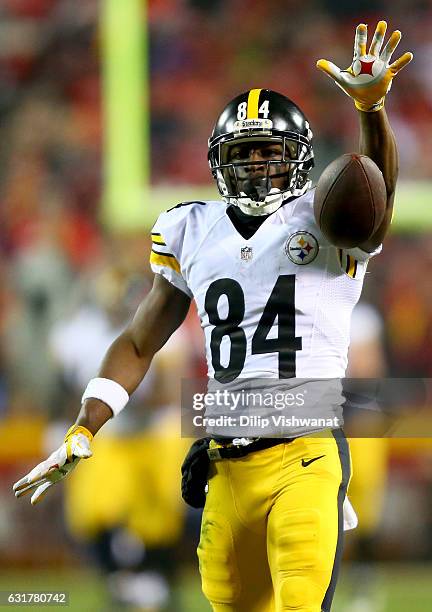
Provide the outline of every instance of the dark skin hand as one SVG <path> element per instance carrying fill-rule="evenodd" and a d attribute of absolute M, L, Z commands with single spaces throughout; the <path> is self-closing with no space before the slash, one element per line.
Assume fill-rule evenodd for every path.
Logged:
<path fill-rule="evenodd" d="M 173 285 L 160 275 L 156 273 L 152 289 L 140 305 L 131 323 L 126 329 L 113 343 L 106 354 L 99 371 L 98 376 L 116 381 L 130 394 L 134 392 L 144 377 L 156 352 L 161 349 L 175 330 L 179 327 L 186 317 L 191 301 L 187 295 Z M 95 399 L 87 399 L 83 405 L 76 421 L 76 425 L 84 426 L 94 435 L 113 415 L 111 409 L 102 401 Z"/>
<path fill-rule="evenodd" d="M 372 237 L 366 242 L 358 246 L 366 252 L 372 252 L 382 243 L 391 222 L 396 185 L 398 173 L 398 155 L 396 143 L 394 135 L 389 123 L 385 108 L 375 112 L 365 112 L 359 111 L 360 129 L 360 137 L 359 152 L 369 157 L 377 164 L 383 175 L 387 191 L 387 206 L 384 218 L 380 226 Z"/>

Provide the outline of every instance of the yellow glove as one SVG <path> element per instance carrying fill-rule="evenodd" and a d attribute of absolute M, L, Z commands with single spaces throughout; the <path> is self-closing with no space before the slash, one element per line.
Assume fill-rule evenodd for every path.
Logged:
<path fill-rule="evenodd" d="M 28 493 L 32 492 L 31 503 L 33 505 L 37 503 L 42 499 L 49 488 L 57 482 L 61 480 L 73 470 L 81 458 L 88 458 L 92 456 L 92 452 L 90 446 L 93 436 L 87 428 L 75 425 L 70 428 L 65 437 L 63 444 L 44 461 L 39 464 L 25 476 L 13 485 L 13 490 L 16 497 L 20 497 Z"/>
<path fill-rule="evenodd" d="M 317 67 L 331 77 L 342 90 L 354 100 L 356 108 L 362 111 L 371 112 L 379 110 L 383 107 L 385 97 L 391 87 L 392 81 L 396 74 L 413 59 L 413 54 L 409 52 L 405 53 L 397 60 L 391 64 L 389 63 L 392 55 L 401 39 L 401 32 L 397 30 L 393 32 L 383 50 L 381 50 L 387 27 L 387 23 L 379 20 L 368 53 L 366 53 L 367 37 L 367 25 L 361 24 L 357 26 L 354 47 L 354 56 L 351 66 L 345 70 L 340 70 L 334 63 L 321 58 L 317 63 Z"/>

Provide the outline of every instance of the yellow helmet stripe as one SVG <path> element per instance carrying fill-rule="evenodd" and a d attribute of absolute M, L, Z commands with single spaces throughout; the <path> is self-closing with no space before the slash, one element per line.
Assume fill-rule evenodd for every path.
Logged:
<path fill-rule="evenodd" d="M 258 112 L 260 92 L 262 91 L 261 87 L 260 89 L 254 89 L 250 90 L 248 97 L 247 110 L 247 119 L 258 119 Z"/>

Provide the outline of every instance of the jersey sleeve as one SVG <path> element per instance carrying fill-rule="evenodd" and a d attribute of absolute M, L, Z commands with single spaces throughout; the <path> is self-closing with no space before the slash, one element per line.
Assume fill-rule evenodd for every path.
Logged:
<path fill-rule="evenodd" d="M 356 280 L 363 280 L 366 272 L 368 263 L 371 258 L 379 254 L 382 250 L 382 245 L 379 245 L 379 247 L 369 254 L 358 247 L 350 249 L 337 248 L 338 257 L 341 268 L 348 276 Z"/>
<path fill-rule="evenodd" d="M 184 219 L 178 219 L 178 215 L 173 211 L 166 213 L 162 213 L 151 230 L 152 247 L 150 257 L 150 263 L 152 271 L 161 275 L 172 284 L 191 298 L 193 296 L 182 273 L 181 267 L 183 251 Z"/>

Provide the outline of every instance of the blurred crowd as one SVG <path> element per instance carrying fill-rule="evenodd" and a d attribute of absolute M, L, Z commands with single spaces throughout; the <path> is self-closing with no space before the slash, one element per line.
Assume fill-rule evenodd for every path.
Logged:
<path fill-rule="evenodd" d="M 133 268 L 148 273 L 146 237 L 136 237 L 116 243 L 98 221 L 103 188 L 101 171 L 103 110 L 100 92 L 100 44 L 98 24 L 99 2 L 92 0 L 5 0 L 0 7 L 0 266 L 3 281 L 0 290 L 0 328 L 5 339 L 1 356 L 0 410 L 5 410 L 6 385 L 4 371 L 13 382 L 16 368 L 23 370 L 24 379 L 33 383 L 32 398 L 37 399 L 35 388 L 42 388 L 42 409 L 46 409 L 44 364 L 40 360 L 47 328 L 70 306 L 75 286 L 101 267 L 121 257 Z M 432 6 L 427 2 L 360 2 L 355 10 L 336 0 L 273 2 L 271 11 L 266 3 L 255 1 L 149 0 L 151 85 L 152 185 L 211 184 L 206 155 L 206 141 L 218 111 L 237 91 L 260 85 L 280 90 L 293 98 L 308 114 L 315 134 L 316 178 L 323 166 L 340 153 L 355 148 L 357 140 L 356 116 L 348 99 L 315 68 L 315 60 L 324 55 L 342 66 L 349 63 L 354 27 L 361 17 L 373 28 L 379 17 L 388 17 L 390 28 L 401 28 L 404 36 L 399 49 L 413 51 L 416 59 L 394 86 L 386 104 L 400 145 L 400 178 L 432 180 L 432 110 L 430 86 Z M 371 265 L 372 274 L 366 286 L 367 297 L 385 314 L 388 356 L 392 375 L 427 376 L 431 371 L 432 297 L 427 278 L 432 252 L 428 236 L 391 236 L 381 257 Z"/>
<path fill-rule="evenodd" d="M 93 0 L 3 0 L 0 5 L 0 262 L 0 416 L 2 483 L 10 483 L 6 475 L 13 462 L 38 459 L 46 434 L 47 422 L 68 422 L 75 417 L 81 382 L 75 357 L 58 351 L 58 338 L 69 333 L 77 341 L 73 325 L 81 323 L 94 333 L 93 317 L 98 309 L 110 321 L 99 329 L 104 338 L 127 321 L 138 298 L 147 292 L 150 281 L 148 237 L 138 232 L 120 236 L 101 227 L 103 105 L 100 90 L 100 38 L 98 26 L 99 1 Z M 408 49 L 416 58 L 394 87 L 386 105 L 399 142 L 401 179 L 432 180 L 432 44 L 431 40 L 432 4 L 424 0 L 363 0 L 353 4 L 336 0 L 274 0 L 271 4 L 256 0 L 149 0 L 151 99 L 151 173 L 153 185 L 206 185 L 212 183 L 207 162 L 207 139 L 220 109 L 238 92 L 259 86 L 276 89 L 292 98 L 308 114 L 315 136 L 316 176 L 331 159 L 357 146 L 357 120 L 350 101 L 314 67 L 321 56 L 345 67 L 350 63 L 354 28 L 361 19 L 372 29 L 380 18 L 388 19 L 390 29 L 401 29 L 403 37 L 394 59 Z M 432 261 L 432 240 L 428 234 L 393 235 L 387 240 L 382 255 L 371 263 L 365 287 L 365 298 L 375 306 L 383 321 L 384 356 L 388 377 L 425 377 L 432 376 L 432 285 L 428 282 Z M 190 375 L 203 373 L 201 333 L 192 312 L 180 342 L 184 370 Z M 432 479 L 430 460 L 423 457 L 410 468 L 410 477 L 426 483 Z M 432 556 L 432 546 L 424 546 L 412 555 Z M 122 316 L 109 309 L 117 299 Z M 14 513 L 11 501 L 4 512 Z M 395 462 L 406 451 L 395 452 Z"/>

